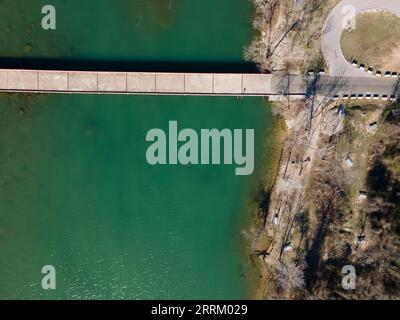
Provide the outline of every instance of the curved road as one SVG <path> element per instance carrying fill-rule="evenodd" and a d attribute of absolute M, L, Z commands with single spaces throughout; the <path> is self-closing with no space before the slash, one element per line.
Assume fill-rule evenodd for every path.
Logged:
<path fill-rule="evenodd" d="M 400 0 L 343 0 L 333 9 L 326 20 L 322 31 L 322 35 L 321 39 L 322 43 L 322 51 L 328 65 L 329 71 L 331 76 L 344 77 L 370 77 L 373 76 L 352 66 L 345 58 L 341 49 L 341 35 L 343 31 L 342 22 L 348 12 L 343 13 L 343 8 L 346 6 L 354 6 L 356 15 L 365 11 L 378 9 L 390 12 L 400 17 Z"/>

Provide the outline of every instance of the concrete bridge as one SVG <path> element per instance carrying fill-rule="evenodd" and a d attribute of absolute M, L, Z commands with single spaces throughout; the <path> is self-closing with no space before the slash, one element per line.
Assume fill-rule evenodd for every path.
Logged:
<path fill-rule="evenodd" d="M 0 69 L 0 92 L 62 93 L 91 94 L 132 94 L 155 95 L 198 95 L 221 96 L 269 96 L 273 99 L 289 95 L 294 97 L 303 98 L 310 95 L 317 94 L 330 98 L 389 98 L 397 93 L 399 78 L 335 77 L 319 75 L 302 76 L 302 75 L 270 74 L 180 73 L 103 72 L 65 71 L 30 70 Z"/>
<path fill-rule="evenodd" d="M 271 75 L 255 74 L 220 74 L 198 73 L 153 73 L 131 72 L 99 72 L 65 71 L 27 70 L 0 69 L 0 90 L 8 92 L 33 92 L 72 93 L 119 94 L 174 95 L 267 95 L 273 92 Z"/>

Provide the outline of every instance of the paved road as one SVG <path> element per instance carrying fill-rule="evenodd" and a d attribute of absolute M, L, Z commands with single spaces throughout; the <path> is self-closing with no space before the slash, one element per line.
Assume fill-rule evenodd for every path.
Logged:
<path fill-rule="evenodd" d="M 292 95 L 300 98 L 317 94 L 330 98 L 335 96 L 367 94 L 383 96 L 398 95 L 398 84 L 400 78 L 352 77 L 347 77 L 292 75 L 286 75 L 281 73 L 269 74 L 204 74 L 182 73 L 150 73 L 116 72 L 51 71 L 41 70 L 22 70 L 0 69 L 0 91 L 9 92 L 86 93 L 107 94 L 152 94 L 193 95 L 277 96 Z"/>
<path fill-rule="evenodd" d="M 327 62 L 331 76 L 358 77 L 371 77 L 373 76 L 352 66 L 345 58 L 342 52 L 340 42 L 343 29 L 343 24 L 342 22 L 348 12 L 343 13 L 345 6 L 353 6 L 357 15 L 365 11 L 378 9 L 388 11 L 400 17 L 400 0 L 343 0 L 335 7 L 329 15 L 324 25 L 322 33 L 322 51 Z"/>
<path fill-rule="evenodd" d="M 338 95 L 340 98 L 344 95 L 349 95 L 349 99 L 352 94 L 360 95 L 358 94 L 371 94 L 371 96 L 378 94 L 379 96 L 386 95 L 389 97 L 392 95 L 399 96 L 400 90 L 400 78 L 388 78 L 366 77 L 347 77 L 319 76 L 316 78 L 309 76 L 292 75 L 288 77 L 283 75 L 279 76 L 276 73 L 271 80 L 271 94 L 282 95 L 286 94 L 297 95 L 302 95 L 306 94 L 310 95 L 317 93 L 328 98 Z"/>

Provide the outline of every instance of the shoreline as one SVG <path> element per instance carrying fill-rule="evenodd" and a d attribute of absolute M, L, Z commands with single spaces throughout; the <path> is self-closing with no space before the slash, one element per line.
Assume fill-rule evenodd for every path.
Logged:
<path fill-rule="evenodd" d="M 244 238 L 245 272 L 248 276 L 246 283 L 248 292 L 250 299 L 261 299 L 258 286 L 259 286 L 260 269 L 254 255 L 254 233 L 262 233 L 265 225 L 268 214 L 265 210 L 269 207 L 270 198 L 274 191 L 277 179 L 281 173 L 281 167 L 284 147 L 284 141 L 288 133 L 286 119 L 280 114 L 274 113 L 274 103 L 266 100 L 264 102 L 266 108 L 269 108 L 273 119 L 273 127 L 264 133 L 263 142 L 261 145 L 262 150 L 262 164 L 257 175 L 252 183 L 254 186 L 245 207 L 247 217 L 244 223 L 245 229 L 241 231 Z"/>
<path fill-rule="evenodd" d="M 292 101 L 288 98 L 281 101 L 270 101 L 270 108 L 285 129 L 278 138 L 280 147 L 279 153 L 274 156 L 276 164 L 273 177 L 270 182 L 264 180 L 262 187 L 265 196 L 260 199 L 252 214 L 254 218 L 249 223 L 247 234 L 250 259 L 254 270 L 252 297 L 256 299 L 272 299 L 280 295 L 276 289 L 278 285 L 279 268 L 286 268 L 283 258 L 283 249 L 286 243 L 290 243 L 290 235 L 297 212 L 304 200 L 308 182 L 314 163 L 314 157 L 319 140 L 319 133 L 321 129 L 319 122 L 322 118 L 323 111 L 311 121 L 308 120 L 306 101 Z M 288 8 L 291 19 L 296 17 L 301 8 L 297 8 L 292 4 L 275 1 L 268 4 L 250 0 L 255 8 L 254 25 L 256 32 L 252 42 L 244 51 L 245 59 L 257 63 L 260 72 L 273 71 L 284 71 L 297 74 L 309 69 L 320 68 L 319 63 L 315 66 L 313 59 L 319 55 L 320 48 L 318 41 L 313 40 L 312 45 L 306 49 L 301 46 L 301 41 L 295 45 L 294 49 L 290 49 L 294 43 L 291 37 L 282 28 L 283 20 L 288 17 L 282 13 L 283 9 Z M 308 18 L 316 18 L 318 22 L 315 27 L 306 23 L 305 26 L 311 35 L 314 29 L 325 20 L 323 16 L 328 14 L 332 1 L 321 9 L 315 8 L 307 12 Z M 294 260 L 294 253 L 287 253 L 287 262 Z M 274 42 L 281 39 L 275 47 Z M 283 297 L 289 297 L 284 291 Z M 268 170 L 266 165 L 264 176 Z"/>
<path fill-rule="evenodd" d="M 349 101 L 354 99 L 339 99 L 329 101 L 321 95 L 311 93 L 303 100 L 295 101 L 288 96 L 271 104 L 272 111 L 282 118 L 286 125 L 285 135 L 282 139 L 275 179 L 262 183 L 263 196 L 253 206 L 246 235 L 248 244 L 248 261 L 251 268 L 251 293 L 253 299 L 281 300 L 352 299 L 367 299 L 372 296 L 386 299 L 395 296 L 391 286 L 381 274 L 392 271 L 392 265 L 399 253 L 397 208 L 399 203 L 398 192 L 392 193 L 400 184 L 397 143 L 399 105 L 392 101 Z M 327 66 L 321 45 L 321 31 L 328 15 L 339 0 L 328 0 L 321 6 L 313 7 L 312 2 L 305 2 L 302 7 L 295 7 L 292 1 L 265 0 L 251 0 L 259 9 L 253 25 L 260 33 L 245 50 L 245 59 L 258 63 L 260 72 L 280 71 L 289 74 L 298 74 L 327 72 Z M 357 271 L 357 291 L 350 292 L 340 285 L 342 277 L 342 266 L 352 265 Z M 301 28 L 287 29 L 287 21 L 296 20 L 299 14 L 303 16 Z M 393 273 L 393 281 L 400 283 L 400 272 Z M 376 286 L 371 286 L 371 281 L 375 282 Z"/>

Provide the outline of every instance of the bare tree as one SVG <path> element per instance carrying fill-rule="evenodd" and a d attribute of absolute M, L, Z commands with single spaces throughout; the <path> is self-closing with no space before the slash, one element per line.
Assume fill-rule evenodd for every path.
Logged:
<path fill-rule="evenodd" d="M 297 263 L 291 262 L 287 264 L 283 263 L 284 262 L 279 261 L 276 266 L 277 278 L 277 284 L 278 288 L 282 289 L 285 291 L 292 291 L 296 289 L 303 289 L 305 286 L 305 282 L 304 271 L 307 266 L 306 261 L 302 260 Z"/>

